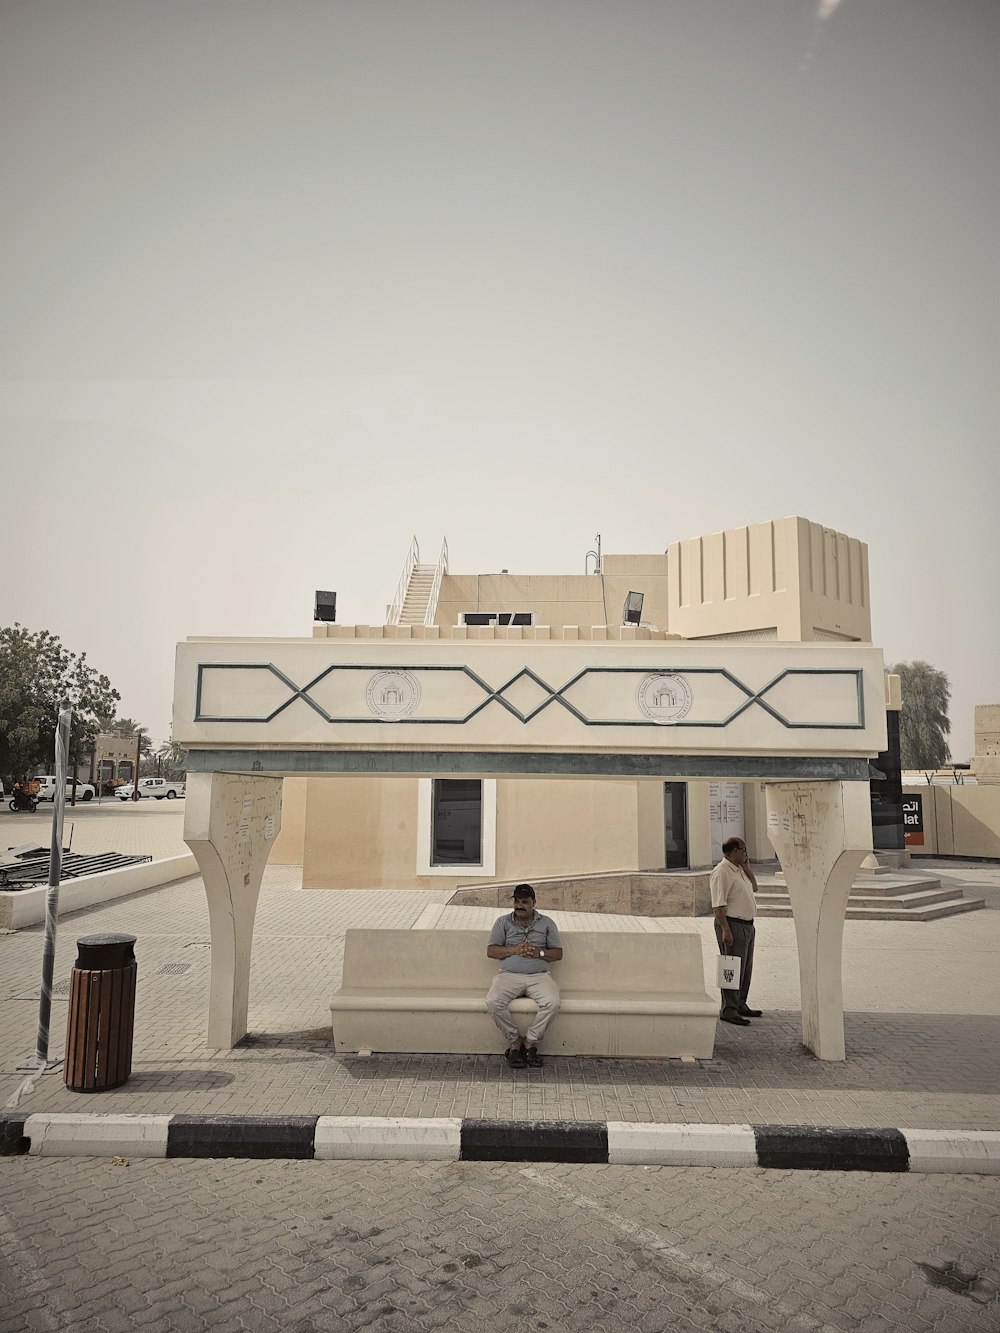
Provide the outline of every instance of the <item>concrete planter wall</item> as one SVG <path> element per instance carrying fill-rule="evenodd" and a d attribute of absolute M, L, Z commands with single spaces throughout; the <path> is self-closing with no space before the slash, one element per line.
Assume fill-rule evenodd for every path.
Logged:
<path fill-rule="evenodd" d="M 667 916 L 707 916 L 712 914 L 709 886 L 710 870 L 697 871 L 628 871 L 599 875 L 533 880 L 539 911 L 561 910 L 656 917 Z M 457 905 L 493 906 L 510 909 L 510 896 L 515 885 L 511 883 L 464 887 L 456 891 L 450 902 Z"/>
<path fill-rule="evenodd" d="M 186 854 L 122 868 L 66 881 L 60 886 L 59 912 L 60 918 L 72 912 L 145 889 L 155 887 L 199 873 L 194 854 Z M 16 929 L 44 922 L 47 887 L 43 886 L 17 891 L 0 891 L 0 929 Z"/>

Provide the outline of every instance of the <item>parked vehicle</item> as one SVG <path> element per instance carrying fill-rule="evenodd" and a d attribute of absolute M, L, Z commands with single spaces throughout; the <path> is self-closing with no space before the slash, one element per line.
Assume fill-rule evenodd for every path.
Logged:
<path fill-rule="evenodd" d="M 186 783 L 162 778 L 149 777 L 139 779 L 139 798 L 150 797 L 157 799 L 176 799 L 184 796 Z M 130 783 L 116 788 L 116 794 L 121 801 L 133 800 L 134 784 Z"/>
<path fill-rule="evenodd" d="M 57 788 L 55 775 L 37 775 L 32 781 L 38 784 L 37 801 L 54 801 Z M 77 780 L 75 784 L 77 801 L 91 801 L 96 794 L 94 786 Z M 66 800 L 72 799 L 74 784 L 74 779 L 66 778 Z"/>

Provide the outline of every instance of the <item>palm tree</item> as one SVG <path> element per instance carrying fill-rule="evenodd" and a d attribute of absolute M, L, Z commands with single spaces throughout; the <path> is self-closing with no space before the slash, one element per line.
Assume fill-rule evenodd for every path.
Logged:
<path fill-rule="evenodd" d="M 156 751 L 156 757 L 159 762 L 162 776 L 169 778 L 176 778 L 183 777 L 186 771 L 187 751 L 183 746 L 171 740 L 160 745 Z"/>

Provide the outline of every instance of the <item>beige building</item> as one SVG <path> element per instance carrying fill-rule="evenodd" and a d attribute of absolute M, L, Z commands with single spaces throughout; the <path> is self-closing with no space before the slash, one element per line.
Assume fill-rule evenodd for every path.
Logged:
<path fill-rule="evenodd" d="M 100 733 L 95 739 L 93 753 L 91 757 L 89 780 L 95 784 L 99 781 L 102 787 L 109 784 L 132 782 L 135 772 L 137 739 L 134 735 L 124 736 L 114 733 Z"/>
<path fill-rule="evenodd" d="M 306 888 L 454 886 L 624 870 L 706 867 L 718 859 L 724 838 L 741 833 L 757 860 L 770 857 L 763 787 L 754 781 L 502 777 L 483 780 L 472 773 L 463 778 L 326 776 L 286 778 L 282 827 L 269 859 L 302 864 Z M 673 543 L 658 554 L 606 554 L 595 573 L 546 575 L 511 572 L 468 574 L 451 572 L 446 542 L 435 564 L 422 564 L 414 539 L 384 625 L 364 627 L 319 623 L 314 638 L 382 639 L 403 635 L 433 640 L 612 639 L 814 643 L 825 648 L 814 669 L 818 678 L 828 671 L 829 645 L 871 642 L 866 544 L 799 517 L 789 517 Z M 504 697 L 522 712 L 553 706 L 553 685 L 521 678 Z M 668 689 L 643 702 L 649 716 L 664 723 L 683 715 L 684 699 Z M 382 706 L 388 712 L 406 705 L 390 679 Z M 781 717 L 781 680 L 768 687 L 767 700 Z M 629 594 L 642 594 L 641 610 L 625 614 Z"/>
<path fill-rule="evenodd" d="M 974 714 L 975 753 L 971 765 L 977 783 L 984 785 L 1000 785 L 1000 703 L 990 705 L 977 705 Z"/>

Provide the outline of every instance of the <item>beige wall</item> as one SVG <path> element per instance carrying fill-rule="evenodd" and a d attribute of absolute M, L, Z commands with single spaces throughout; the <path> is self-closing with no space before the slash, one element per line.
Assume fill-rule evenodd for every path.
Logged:
<path fill-rule="evenodd" d="M 639 869 L 658 869 L 665 867 L 665 830 L 664 785 L 662 780 L 644 780 L 636 782 L 637 840 L 637 860 Z"/>
<path fill-rule="evenodd" d="M 923 799 L 924 845 L 909 847 L 913 857 L 934 855 L 1000 858 L 1000 785 L 906 785 L 903 793 L 919 793 Z"/>
<path fill-rule="evenodd" d="M 710 783 L 706 781 L 691 781 L 687 783 L 688 805 L 688 830 L 689 862 L 692 868 L 709 866 L 712 862 L 710 818 Z"/>
<path fill-rule="evenodd" d="M 304 849 L 304 888 L 457 888 L 464 884 L 547 876 L 585 869 L 590 872 L 639 868 L 636 835 L 636 783 L 627 781 L 511 780 L 497 782 L 497 841 L 496 874 L 490 877 L 471 871 L 463 875 L 417 875 L 416 868 L 418 779 L 407 778 L 326 777 L 309 780 Z"/>
<path fill-rule="evenodd" d="M 268 864 L 282 864 L 301 865 L 303 861 L 307 791 L 307 778 L 287 778 L 283 780 L 281 829 L 272 845 L 268 860 Z"/>
<path fill-rule="evenodd" d="M 629 781 L 545 780 L 498 781 L 497 786 L 497 880 L 561 874 L 586 868 L 588 872 L 639 868 L 637 838 L 637 783 Z M 471 874 L 466 882 L 477 882 Z"/>
<path fill-rule="evenodd" d="M 667 558 L 665 554 L 605 556 L 603 575 L 555 575 L 521 574 L 444 575 L 434 623 L 441 626 L 457 625 L 462 612 L 521 611 L 534 613 L 536 625 L 561 626 L 621 625 L 623 604 L 629 590 L 644 593 L 642 621 L 665 630 L 667 615 Z"/>
<path fill-rule="evenodd" d="M 826 639 L 853 641 L 872 641 L 868 576 L 867 544 L 801 518 L 796 518 L 801 606 L 801 640 Z"/>
<path fill-rule="evenodd" d="M 871 641 L 867 544 L 800 517 L 792 516 L 671 543 L 664 554 L 603 556 L 603 576 L 518 574 L 446 575 L 442 582 L 435 623 L 442 626 L 457 624 L 462 611 L 533 611 L 536 624 L 557 627 L 620 624 L 623 604 L 629 590 L 644 593 L 642 621 L 688 639 L 723 635 L 772 637 L 784 641 Z"/>
<path fill-rule="evenodd" d="M 871 631 L 866 544 L 800 517 L 787 517 L 673 543 L 668 547 L 669 581 L 668 630 L 689 639 L 725 635 L 775 638 L 784 642 L 823 639 L 869 642 Z"/>
<path fill-rule="evenodd" d="M 766 784 L 753 782 L 744 784 L 745 838 L 751 860 L 762 861 L 776 858 L 776 853 L 767 833 Z"/>
<path fill-rule="evenodd" d="M 310 780 L 305 826 L 303 887 L 310 888 L 416 887 L 415 865 L 418 781 L 411 778 L 376 778 L 327 776 Z"/>

